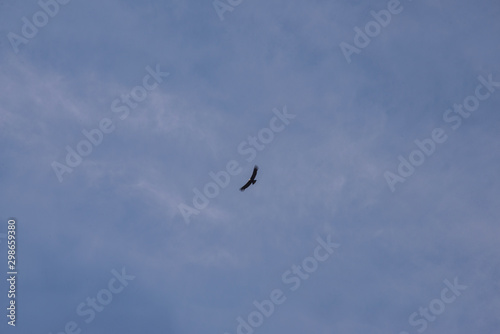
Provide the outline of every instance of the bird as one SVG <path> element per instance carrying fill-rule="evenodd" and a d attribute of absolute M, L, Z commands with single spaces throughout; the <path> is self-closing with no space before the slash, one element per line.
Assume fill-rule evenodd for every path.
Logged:
<path fill-rule="evenodd" d="M 240 188 L 240 191 L 244 191 L 247 188 L 252 184 L 255 184 L 257 180 L 255 178 L 257 174 L 258 168 L 257 164 L 256 166 L 255 164 L 253 171 L 253 172 L 250 178 L 245 185 Z"/>

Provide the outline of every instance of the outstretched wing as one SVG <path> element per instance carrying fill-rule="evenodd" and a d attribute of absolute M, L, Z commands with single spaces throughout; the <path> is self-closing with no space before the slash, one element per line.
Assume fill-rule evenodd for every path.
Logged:
<path fill-rule="evenodd" d="M 244 186 L 240 188 L 240 191 L 244 191 L 247 188 L 252 184 L 256 182 L 255 179 L 255 178 L 257 174 L 258 166 L 256 165 L 255 164 L 253 172 L 250 179 L 247 182 Z"/>
<path fill-rule="evenodd" d="M 257 164 L 256 166 L 255 164 L 253 172 L 251 176 L 250 180 L 254 180 L 257 174 L 258 168 Z"/>
<path fill-rule="evenodd" d="M 240 188 L 240 191 L 243 191 L 247 188 L 252 184 L 252 182 L 250 179 L 244 186 Z"/>

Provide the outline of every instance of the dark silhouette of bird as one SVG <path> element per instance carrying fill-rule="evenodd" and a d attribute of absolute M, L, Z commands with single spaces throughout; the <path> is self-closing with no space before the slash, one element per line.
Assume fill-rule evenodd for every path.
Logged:
<path fill-rule="evenodd" d="M 252 184 L 255 184 L 257 180 L 255 178 L 257 174 L 258 168 L 257 164 L 256 166 L 255 164 L 253 171 L 253 172 L 250 178 L 244 186 L 240 188 L 240 191 L 244 191 L 247 188 Z"/>

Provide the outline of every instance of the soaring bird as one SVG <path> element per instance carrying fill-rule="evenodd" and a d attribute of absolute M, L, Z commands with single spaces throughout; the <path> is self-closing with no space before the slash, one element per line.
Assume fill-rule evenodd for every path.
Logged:
<path fill-rule="evenodd" d="M 258 167 L 259 166 L 255 165 L 253 171 L 253 172 L 250 178 L 244 186 L 240 188 L 240 191 L 243 191 L 247 188 L 252 184 L 255 184 L 257 180 L 255 180 L 256 174 L 257 176 Z"/>

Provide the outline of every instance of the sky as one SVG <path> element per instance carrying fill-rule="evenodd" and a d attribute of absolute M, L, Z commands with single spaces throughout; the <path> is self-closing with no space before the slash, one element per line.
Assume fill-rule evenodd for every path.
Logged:
<path fill-rule="evenodd" d="M 405 0 L 304 1 L 56 0 L 27 1 L 0 0 L 0 256 L 2 263 L 0 333 L 179 333 L 255 334 L 342 333 L 404 334 L 423 333 L 497 333 L 500 326 L 500 212 L 499 208 L 500 118 L 500 7 L 497 1 Z M 255 164 L 259 167 L 256 182 L 243 192 L 238 189 L 249 179 Z M 16 275 L 8 274 L 8 247 L 14 248 Z"/>

